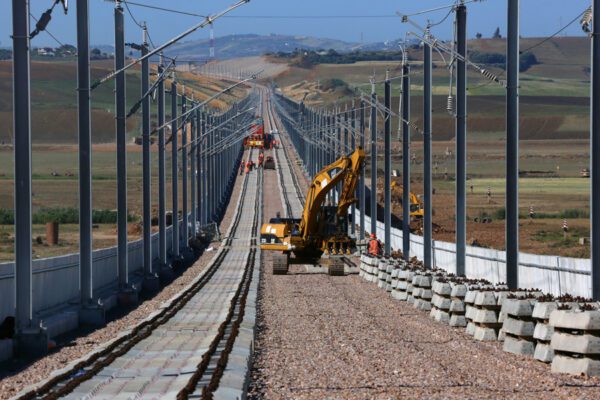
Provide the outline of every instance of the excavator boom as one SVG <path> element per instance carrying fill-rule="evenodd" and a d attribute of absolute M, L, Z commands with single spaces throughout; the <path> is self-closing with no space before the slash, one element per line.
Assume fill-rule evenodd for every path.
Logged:
<path fill-rule="evenodd" d="M 342 216 L 346 214 L 349 206 L 356 201 L 354 194 L 362 166 L 365 156 L 364 150 L 359 146 L 351 155 L 342 157 L 333 163 L 322 169 L 314 178 L 309 187 L 302 218 L 299 229 L 304 240 L 306 240 L 317 231 L 318 216 L 328 193 L 333 189 L 341 182 L 343 182 L 343 188 L 339 198 L 337 209 L 337 215 Z"/>

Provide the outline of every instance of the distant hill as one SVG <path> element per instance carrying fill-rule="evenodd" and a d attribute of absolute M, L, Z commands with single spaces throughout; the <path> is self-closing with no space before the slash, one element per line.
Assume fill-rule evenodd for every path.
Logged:
<path fill-rule="evenodd" d="M 252 34 L 237 34 L 215 38 L 216 59 L 222 60 L 245 57 L 261 56 L 267 53 L 291 52 L 295 49 L 320 50 L 327 50 L 332 49 L 341 53 L 359 50 L 364 51 L 397 51 L 402 43 L 401 38 L 382 42 L 360 43 L 344 41 L 335 39 L 277 34 L 264 35 Z M 589 56 L 589 38 L 581 37 L 558 37 L 546 42 L 540 47 L 536 46 L 544 38 L 521 38 L 521 49 L 525 50 L 532 46 L 536 47 L 533 52 L 542 64 L 588 64 Z M 177 56 L 181 60 L 189 60 L 196 61 L 208 59 L 210 44 L 210 39 L 197 40 L 181 42 L 170 47 L 165 53 L 170 56 Z M 485 53 L 505 53 L 505 39 L 470 39 L 468 45 L 470 51 L 474 50 Z M 103 45 L 97 44 L 93 46 L 108 54 L 114 53 L 114 48 L 110 45 Z M 411 39 L 409 45 L 419 45 L 419 40 Z"/>
<path fill-rule="evenodd" d="M 297 36 L 273 34 L 269 35 L 246 34 L 232 35 L 215 38 L 216 59 L 227 59 L 252 56 L 259 56 L 269 52 L 290 51 L 296 48 L 317 49 L 328 49 L 332 48 L 338 51 L 348 51 L 356 47 L 356 44 L 333 39 L 319 38 L 304 36 Z M 166 53 L 170 56 L 175 56 L 189 60 L 200 60 L 205 59 L 209 56 L 210 39 L 204 39 L 202 40 L 188 41 L 173 45 Z"/>

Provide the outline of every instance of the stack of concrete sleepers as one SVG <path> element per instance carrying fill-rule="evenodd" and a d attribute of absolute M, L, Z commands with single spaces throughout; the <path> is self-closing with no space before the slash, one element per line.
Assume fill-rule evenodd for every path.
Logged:
<path fill-rule="evenodd" d="M 552 372 L 566 373 L 579 375 L 583 374 L 591 376 L 600 375 L 600 313 L 597 303 L 593 305 L 587 303 L 582 305 L 580 309 L 558 309 L 553 311 L 550 316 L 549 323 L 554 329 L 551 341 L 551 347 L 554 352 L 554 357 L 552 361 Z"/>
<path fill-rule="evenodd" d="M 411 284 L 414 275 L 414 271 L 410 269 L 408 265 L 402 265 L 398 271 L 397 276 L 397 280 L 396 287 L 392 289 L 391 297 L 398 300 L 406 301 L 408 297 L 407 289 L 409 284 Z"/>
<path fill-rule="evenodd" d="M 506 296 L 506 290 L 502 288 L 492 288 L 490 289 L 481 289 L 477 291 L 474 301 L 472 314 L 473 336 L 476 340 L 485 341 L 490 341 L 501 340 L 503 336 L 499 335 L 503 323 L 499 320 L 502 301 Z"/>
<path fill-rule="evenodd" d="M 451 302 L 449 310 L 450 317 L 449 321 L 449 325 L 453 327 L 466 327 L 467 323 L 465 316 L 465 298 L 467 291 L 467 287 L 462 278 L 456 278 L 450 281 L 450 283 L 452 289 L 450 294 Z"/>
<path fill-rule="evenodd" d="M 393 259 L 389 259 L 388 261 L 387 268 L 385 276 L 386 280 L 385 288 L 386 292 L 391 293 L 392 291 L 392 283 L 394 272 L 398 269 L 398 265 L 397 260 Z M 397 276 L 397 271 L 396 274 Z"/>
<path fill-rule="evenodd" d="M 554 353 L 550 345 L 550 343 L 554 330 L 549 324 L 550 314 L 558 308 L 558 302 L 551 298 L 540 298 L 536 303 L 533 310 L 532 315 L 536 323 L 533 336 L 536 343 L 534 354 L 534 358 L 545 363 L 551 363 L 554 356 Z"/>
<path fill-rule="evenodd" d="M 450 317 L 450 309 L 452 302 L 451 294 L 452 292 L 452 287 L 449 280 L 441 276 L 434 278 L 432 285 L 433 296 L 431 302 L 431 309 L 430 316 L 439 322 L 449 323 Z"/>
<path fill-rule="evenodd" d="M 407 281 L 406 294 L 407 295 L 406 299 L 407 303 L 413 305 L 415 301 L 414 293 L 414 289 L 415 287 L 413 283 L 415 276 L 418 274 L 424 273 L 422 269 L 419 269 L 413 268 L 411 277 L 410 281 Z"/>
<path fill-rule="evenodd" d="M 365 277 L 367 266 L 367 257 L 368 257 L 366 253 L 362 253 L 360 257 L 360 264 L 359 277 L 365 279 Z"/>
<path fill-rule="evenodd" d="M 367 254 L 363 254 L 364 260 L 364 267 L 363 278 L 368 282 L 374 282 L 377 280 L 377 276 L 379 259 L 376 257 L 371 256 Z"/>
<path fill-rule="evenodd" d="M 472 336 L 474 334 L 474 330 L 475 326 L 473 322 L 473 317 L 476 310 L 474 305 L 476 296 L 479 293 L 480 285 L 475 283 L 470 283 L 467 288 L 467 291 L 464 298 L 465 313 L 466 325 L 466 333 Z"/>
<path fill-rule="evenodd" d="M 380 258 L 378 263 L 377 282 L 378 287 L 384 289 L 385 289 L 387 282 L 387 277 L 388 259 L 384 258 Z"/>
<path fill-rule="evenodd" d="M 536 300 L 536 296 L 530 294 L 523 296 L 518 296 L 510 295 L 503 301 L 502 306 L 503 322 L 502 329 L 505 335 L 504 340 L 503 350 L 511 353 L 529 356 L 534 355 L 535 345 L 535 341 L 533 336 L 535 327 L 535 322 L 532 316 L 534 307 Z"/>
<path fill-rule="evenodd" d="M 432 277 L 431 273 L 422 271 L 415 274 L 412 281 L 413 289 L 412 295 L 414 299 L 413 306 L 418 309 L 425 311 L 431 311 L 431 300 L 433 295 L 431 287 L 432 285 Z"/>

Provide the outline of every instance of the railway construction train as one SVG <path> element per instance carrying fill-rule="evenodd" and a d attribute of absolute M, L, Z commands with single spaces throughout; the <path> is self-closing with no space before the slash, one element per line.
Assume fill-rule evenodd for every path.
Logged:
<path fill-rule="evenodd" d="M 301 219 L 287 218 L 273 218 L 261 227 L 261 249 L 281 252 L 273 256 L 273 274 L 287 274 L 290 263 L 299 264 L 320 264 L 327 267 L 330 275 L 344 275 L 343 257 L 355 251 L 356 243 L 348 234 L 348 208 L 356 202 L 355 191 L 365 157 L 364 150 L 359 146 L 350 156 L 344 156 L 321 170 L 314 178 L 309 187 L 303 212 Z M 342 187 L 337 205 L 325 205 L 327 194 L 342 183 Z"/>
<path fill-rule="evenodd" d="M 257 117 L 254 122 L 250 125 L 249 134 L 244 140 L 244 145 L 246 148 L 250 148 L 267 149 L 271 147 L 271 134 L 265 133 L 263 118 Z"/>

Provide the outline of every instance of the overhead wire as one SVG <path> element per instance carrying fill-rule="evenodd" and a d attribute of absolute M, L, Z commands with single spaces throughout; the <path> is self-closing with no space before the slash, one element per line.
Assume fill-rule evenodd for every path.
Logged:
<path fill-rule="evenodd" d="M 586 13 L 587 9 L 587 8 L 580 13 L 572 20 L 564 26 L 550 36 L 539 42 L 529 47 L 524 50 L 520 51 L 520 54 L 523 54 L 533 49 L 538 47 L 552 39 L 562 32 L 578 20 Z"/>
<path fill-rule="evenodd" d="M 146 35 L 152 48 L 156 48 L 156 47 L 150 35 L 149 28 L 148 30 L 147 24 L 142 24 L 138 22 L 130 8 L 127 1 L 123 1 L 124 4 L 130 17 L 137 26 L 141 29 L 145 29 L 146 31 Z"/>
<path fill-rule="evenodd" d="M 130 17 L 137 26 L 141 29 L 145 28 L 144 27 L 143 25 L 139 23 L 133 14 L 130 9 L 127 1 L 123 1 L 123 2 L 125 5 L 127 10 Z"/>
<path fill-rule="evenodd" d="M 207 15 L 203 15 L 186 11 L 179 10 L 168 8 L 156 6 L 149 5 L 141 3 L 133 2 L 125 0 L 122 0 L 123 3 L 128 3 L 133 6 L 141 7 L 167 12 L 190 16 L 205 18 L 207 17 Z"/>
<path fill-rule="evenodd" d="M 46 28 L 44 31 L 46 33 L 55 41 L 61 46 L 66 46 L 61 41 Z M 37 22 L 40 21 L 31 13 L 30 12 L 29 16 Z"/>

